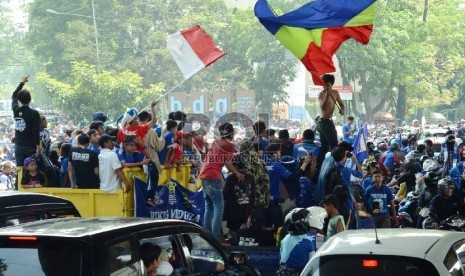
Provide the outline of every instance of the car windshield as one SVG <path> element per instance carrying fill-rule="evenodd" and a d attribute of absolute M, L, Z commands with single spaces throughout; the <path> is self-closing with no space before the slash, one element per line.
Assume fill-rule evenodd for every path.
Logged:
<path fill-rule="evenodd" d="M 81 246 L 78 242 L 51 240 L 34 240 L 34 238 L 27 240 L 17 237 L 10 237 L 0 242 L 0 275 L 4 276 L 15 275 L 80 275 L 80 268 L 82 252 Z"/>
<path fill-rule="evenodd" d="M 344 255 L 336 255 L 334 256 L 325 256 L 312 260 L 307 266 L 302 274 L 303 275 L 314 276 L 331 276 L 335 275 L 354 276 L 389 276 L 393 275 L 402 276 L 439 276 L 439 274 L 432 264 L 426 260 L 414 258 L 394 256 L 381 256 L 359 255 L 350 256 Z"/>

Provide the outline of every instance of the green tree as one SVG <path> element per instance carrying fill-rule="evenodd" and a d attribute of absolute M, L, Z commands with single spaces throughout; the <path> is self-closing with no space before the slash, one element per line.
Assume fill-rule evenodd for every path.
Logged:
<path fill-rule="evenodd" d="M 167 35 L 198 24 L 210 34 L 214 40 L 228 54 L 210 68 L 201 72 L 180 87 L 177 91 L 202 91 L 206 92 L 223 91 L 235 91 L 239 88 L 253 89 L 257 91 L 258 99 L 263 105 L 263 110 L 270 110 L 271 103 L 285 101 L 283 90 L 286 84 L 295 74 L 296 59 L 290 58 L 287 52 L 259 23 L 255 17 L 252 9 L 228 9 L 223 0 L 166 1 L 162 0 L 117 0 L 113 1 L 94 1 L 97 17 L 102 20 L 97 21 L 100 46 L 100 62 L 103 71 L 122 72 L 126 70 L 141 75 L 143 87 L 148 87 L 153 84 L 163 83 L 167 90 L 183 80 L 181 74 L 166 47 L 166 39 Z M 80 1 L 36 0 L 30 6 L 30 18 L 31 24 L 28 40 L 38 58 L 46 63 L 46 73 L 58 81 L 69 82 L 68 78 L 75 78 L 72 74 L 72 62 L 85 62 L 89 64 L 96 64 L 95 46 L 92 20 L 85 17 L 47 13 L 46 10 L 52 8 L 60 12 L 70 12 L 85 15 L 92 15 L 90 0 Z"/>
<path fill-rule="evenodd" d="M 464 42 L 464 31 L 460 27 L 465 21 L 458 8 L 459 1 L 452 0 L 438 1 L 388 1 L 384 0 L 378 2 L 374 33 L 370 43 L 366 48 L 354 43 L 346 43 L 337 55 L 342 62 L 341 71 L 345 80 L 355 80 L 363 87 L 358 100 L 364 102 L 369 118 L 374 113 L 381 110 L 394 111 L 398 119 L 404 120 L 408 117 L 421 117 L 424 111 L 431 112 L 436 107 L 453 103 L 458 98 L 463 78 L 463 66 L 464 54 L 463 47 L 458 46 Z"/>
<path fill-rule="evenodd" d="M 37 77 L 37 81 L 43 88 L 53 101 L 54 104 L 60 108 L 60 110 L 78 120 L 89 120 L 92 113 L 98 110 L 105 111 L 111 118 L 115 118 L 125 110 L 130 107 L 143 108 L 149 104 L 148 100 L 156 100 L 161 94 L 162 86 L 154 86 L 149 89 L 144 88 L 142 84 L 142 78 L 136 74 L 126 71 L 117 74 L 106 71 L 97 74 L 95 66 L 84 63 L 73 62 L 71 75 L 68 79 L 73 81 L 66 83 L 53 78 L 46 73 L 40 73 Z"/>

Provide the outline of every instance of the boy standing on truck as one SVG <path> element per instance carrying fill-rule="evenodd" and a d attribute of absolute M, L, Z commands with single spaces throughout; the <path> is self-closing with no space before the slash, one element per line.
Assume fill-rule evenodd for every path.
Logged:
<path fill-rule="evenodd" d="M 98 175 L 99 173 L 99 168 L 98 157 L 97 153 L 89 149 L 88 146 L 90 142 L 90 138 L 87 134 L 83 134 L 77 135 L 78 147 L 71 147 L 68 157 L 68 172 L 70 184 L 71 188 L 85 188 L 96 189 L 99 187 L 100 183 Z"/>
<path fill-rule="evenodd" d="M 102 148 L 101 152 L 98 156 L 99 162 L 99 167 L 100 189 L 106 192 L 111 193 L 117 192 L 115 191 L 121 188 L 120 180 L 124 184 L 125 188 L 125 192 L 128 193 L 131 186 L 129 181 L 127 180 L 122 171 L 122 167 L 121 163 L 118 158 L 117 154 L 113 151 L 114 147 L 114 137 L 104 134 L 99 138 L 99 143 Z"/>
<path fill-rule="evenodd" d="M 28 75 L 23 77 L 20 83 L 12 95 L 12 106 L 15 123 L 15 147 L 16 165 L 21 166 L 26 158 L 32 155 L 38 157 L 40 153 L 40 116 L 38 111 L 29 107 L 31 100 L 31 94 L 28 90 L 22 89 L 26 82 L 28 82 Z"/>

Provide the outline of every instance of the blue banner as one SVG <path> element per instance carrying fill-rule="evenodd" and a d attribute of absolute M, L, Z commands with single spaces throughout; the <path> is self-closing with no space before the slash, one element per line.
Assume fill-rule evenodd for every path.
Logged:
<path fill-rule="evenodd" d="M 158 185 L 156 189 L 155 200 L 155 207 L 148 206 L 146 202 L 147 194 L 147 184 L 143 181 L 136 177 L 134 177 L 135 215 L 137 217 L 148 217 L 156 219 L 178 219 L 196 223 L 203 227 L 204 202 L 203 191 L 193 192 L 185 188 L 175 181 L 172 178 L 169 183 L 165 185 Z"/>

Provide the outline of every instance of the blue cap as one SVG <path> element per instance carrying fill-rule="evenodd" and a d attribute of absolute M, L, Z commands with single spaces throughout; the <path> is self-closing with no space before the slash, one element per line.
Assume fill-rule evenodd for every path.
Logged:
<path fill-rule="evenodd" d="M 95 112 L 93 115 L 92 120 L 95 121 L 100 121 L 104 122 L 109 118 L 102 112 Z"/>

